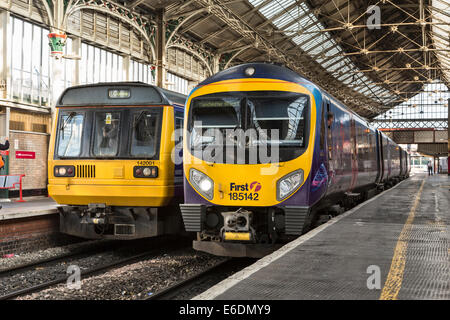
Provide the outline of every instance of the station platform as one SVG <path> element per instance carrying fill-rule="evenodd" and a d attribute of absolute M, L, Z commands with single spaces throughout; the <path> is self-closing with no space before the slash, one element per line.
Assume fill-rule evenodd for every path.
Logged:
<path fill-rule="evenodd" d="M 5 257 L 48 247 L 61 243 L 66 243 L 71 240 L 59 233 L 59 216 L 56 203 L 50 197 L 32 197 L 25 198 L 26 202 L 16 202 L 10 199 L 3 199 L 0 203 L 3 207 L 0 210 L 0 260 Z"/>
<path fill-rule="evenodd" d="M 26 202 L 17 202 L 13 201 L 9 202 L 0 202 L 2 209 L 0 209 L 0 220 L 8 220 L 15 219 L 32 217 L 42 215 L 53 214 L 57 214 L 57 204 L 52 198 L 48 197 L 36 197 L 34 198 L 26 198 Z"/>
<path fill-rule="evenodd" d="M 421 174 L 417 174 L 384 192 L 335 218 L 284 246 L 279 250 L 259 260 L 254 264 L 237 273 L 201 294 L 193 299 L 239 300 L 244 299 L 256 300 L 313 299 L 379 299 L 384 300 L 405 299 L 450 299 L 450 215 L 449 211 L 450 199 L 450 177 L 446 175 L 429 176 Z"/>

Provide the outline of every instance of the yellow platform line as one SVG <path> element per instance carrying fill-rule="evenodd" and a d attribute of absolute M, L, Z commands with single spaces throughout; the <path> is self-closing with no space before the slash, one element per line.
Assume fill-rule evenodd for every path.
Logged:
<path fill-rule="evenodd" d="M 402 285 L 403 277 L 406 261 L 406 256 L 409 238 L 416 209 L 419 203 L 420 197 L 424 186 L 425 180 L 423 180 L 407 219 L 400 234 L 394 253 L 389 273 L 379 299 L 382 300 L 396 300 Z"/>

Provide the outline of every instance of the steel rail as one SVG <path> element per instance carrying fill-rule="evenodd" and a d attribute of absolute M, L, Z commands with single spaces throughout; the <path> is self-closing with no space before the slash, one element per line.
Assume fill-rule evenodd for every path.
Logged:
<path fill-rule="evenodd" d="M 155 249 L 143 253 L 119 260 L 114 262 L 99 266 L 83 272 L 81 272 L 81 276 L 86 276 L 98 273 L 102 271 L 106 270 L 123 265 L 130 262 L 149 256 L 160 253 L 162 251 L 159 249 Z M 14 298 L 23 295 L 39 291 L 44 289 L 67 281 L 67 276 L 63 276 L 53 280 L 27 288 L 22 289 L 14 291 L 2 296 L 0 296 L 0 300 L 6 300 Z"/>
<path fill-rule="evenodd" d="M 244 268 L 250 264 L 254 262 L 254 261 L 238 259 L 236 258 L 228 258 L 205 270 L 195 274 L 189 278 L 179 281 L 174 284 L 159 291 L 158 291 L 150 296 L 144 298 L 143 300 L 168 300 L 177 296 L 181 292 L 187 289 L 194 287 L 196 283 L 200 282 L 212 276 L 216 276 L 218 274 L 225 274 L 226 271 L 230 271 L 237 263 L 240 269 Z"/>
<path fill-rule="evenodd" d="M 64 259 L 92 253 L 99 252 L 106 250 L 108 250 L 108 245 L 103 248 L 98 248 L 87 250 L 82 250 L 75 252 L 67 253 L 47 258 L 34 261 L 20 265 L 11 267 L 9 268 L 0 270 L 0 278 L 6 275 L 14 272 L 39 266 L 46 263 L 53 262 Z"/>

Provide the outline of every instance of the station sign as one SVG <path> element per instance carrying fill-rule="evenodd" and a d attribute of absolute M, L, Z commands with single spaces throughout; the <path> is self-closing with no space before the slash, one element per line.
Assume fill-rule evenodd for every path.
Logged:
<path fill-rule="evenodd" d="M 16 151 L 15 154 L 16 159 L 35 159 L 35 152 L 27 151 Z"/>

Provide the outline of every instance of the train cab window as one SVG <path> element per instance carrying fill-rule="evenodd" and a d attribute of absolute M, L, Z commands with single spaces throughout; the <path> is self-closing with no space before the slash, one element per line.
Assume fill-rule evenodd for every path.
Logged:
<path fill-rule="evenodd" d="M 133 120 L 133 126 L 131 144 L 131 148 L 130 152 L 132 156 L 146 157 L 154 157 L 157 151 L 157 140 L 159 139 L 160 123 L 161 123 L 159 111 L 151 111 L 145 110 L 135 112 L 132 118 Z"/>
<path fill-rule="evenodd" d="M 212 147 L 213 151 L 232 146 L 236 156 L 243 148 L 245 155 L 245 163 L 250 164 L 255 160 L 250 156 L 251 150 L 257 149 L 262 150 L 268 145 L 267 152 L 271 153 L 274 148 L 279 148 L 279 161 L 288 161 L 296 158 L 303 153 L 306 146 L 308 134 L 309 97 L 295 92 L 265 91 L 256 91 L 254 92 L 232 92 L 211 94 L 195 98 L 192 100 L 189 112 L 188 130 L 191 134 L 189 144 L 192 152 L 202 151 L 209 152 L 206 147 Z M 260 156 L 258 152 L 256 163 L 267 163 L 268 159 Z M 222 149 L 222 154 L 231 154 L 230 150 Z M 217 158 L 213 161 L 229 161 L 229 160 Z M 241 137 L 247 140 L 242 142 Z M 232 157 L 235 162 L 237 157 Z"/>
<path fill-rule="evenodd" d="M 196 98 L 193 102 L 190 121 L 191 137 L 190 145 L 194 149 L 202 149 L 209 145 L 216 143 L 214 130 L 220 130 L 223 132 L 228 129 L 236 129 L 239 125 L 241 98 L 237 97 L 215 97 L 211 98 Z"/>
<path fill-rule="evenodd" d="M 59 122 L 60 124 L 58 132 L 58 139 L 57 153 L 59 157 L 76 157 L 80 155 L 81 147 L 82 135 L 84 118 L 84 114 L 74 112 L 70 112 L 62 115 Z"/>
<path fill-rule="evenodd" d="M 293 94 L 285 97 L 248 97 L 248 104 L 252 117 L 252 121 L 253 127 L 258 131 L 259 139 L 270 141 L 274 129 L 277 130 L 278 140 L 275 142 L 282 147 L 305 147 L 305 126 L 306 114 L 308 103 L 308 97 L 303 95 Z"/>
<path fill-rule="evenodd" d="M 93 152 L 95 156 L 100 157 L 109 157 L 116 156 L 118 151 L 119 142 L 120 120 L 120 112 L 95 112 L 95 122 L 94 143 Z"/>

